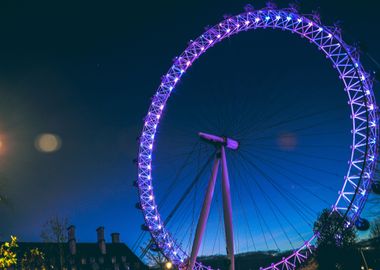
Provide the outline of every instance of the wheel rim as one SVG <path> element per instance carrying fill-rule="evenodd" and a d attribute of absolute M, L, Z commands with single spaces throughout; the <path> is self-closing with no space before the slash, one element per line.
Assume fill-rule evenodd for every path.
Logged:
<path fill-rule="evenodd" d="M 261 10 L 247 12 L 231 17 L 212 27 L 191 43 L 187 48 L 176 60 L 162 80 L 157 92 L 154 96 L 144 123 L 144 127 L 140 139 L 138 163 L 138 184 L 141 206 L 146 224 L 153 238 L 164 255 L 177 266 L 181 265 L 188 257 L 165 227 L 158 211 L 153 192 L 152 173 L 152 157 L 156 133 L 160 120 L 162 112 L 172 91 L 190 66 L 207 50 L 225 38 L 243 31 L 262 28 L 286 30 L 305 38 L 316 45 L 332 63 L 337 71 L 346 91 L 351 109 L 352 127 L 352 150 L 347 172 L 337 199 L 331 210 L 339 212 L 347 221 L 348 226 L 353 225 L 359 216 L 365 204 L 372 181 L 377 154 L 376 141 L 378 137 L 375 99 L 372 89 L 372 82 L 359 61 L 358 54 L 354 48 L 347 45 L 341 38 L 339 29 L 323 26 L 317 18 L 309 18 L 299 14 L 294 9 L 281 9 L 267 8 Z M 311 238 L 289 256 L 264 269 L 275 269 L 283 267 L 287 269 L 294 269 L 310 255 L 318 231 Z M 198 263 L 196 269 L 206 268 Z"/>

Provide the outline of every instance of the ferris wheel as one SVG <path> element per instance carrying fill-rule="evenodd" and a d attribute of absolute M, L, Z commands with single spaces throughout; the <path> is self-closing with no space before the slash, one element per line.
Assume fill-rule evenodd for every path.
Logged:
<path fill-rule="evenodd" d="M 267 202 L 267 210 L 273 210 L 273 221 L 283 219 L 285 223 L 278 222 L 283 237 L 292 240 L 283 223 L 297 231 L 297 220 L 284 213 L 283 206 L 276 204 L 276 199 L 267 191 L 269 187 L 280 192 L 283 187 L 275 182 L 270 173 L 275 173 L 284 178 L 289 176 L 282 172 L 291 170 L 285 163 L 274 165 L 273 160 L 277 158 L 284 162 L 289 161 L 282 155 L 274 154 L 272 159 L 259 152 L 258 162 L 267 161 L 267 172 L 256 164 L 254 155 L 250 155 L 243 141 L 238 137 L 234 137 L 221 133 L 213 133 L 199 129 L 193 137 L 198 137 L 197 145 L 208 149 L 212 149 L 210 154 L 198 166 L 198 170 L 189 170 L 186 174 L 195 179 L 185 188 L 181 188 L 184 192 L 184 197 L 177 196 L 177 202 L 170 203 L 175 211 L 197 184 L 202 174 L 209 170 L 205 185 L 199 187 L 203 194 L 196 194 L 188 201 L 197 200 L 199 207 L 197 220 L 193 220 L 192 233 L 181 233 L 191 237 L 192 242 L 187 248 L 176 233 L 182 229 L 171 231 L 166 224 L 173 219 L 173 212 L 169 212 L 165 218 L 160 214 L 161 206 L 157 201 L 156 186 L 160 184 L 162 176 L 155 176 L 155 170 L 159 170 L 160 164 L 155 162 L 156 149 L 165 150 L 157 147 L 156 138 L 165 139 L 157 135 L 162 118 L 169 117 L 171 110 L 163 117 L 168 100 L 194 62 L 215 45 L 236 34 L 257 29 L 282 30 L 296 35 L 309 41 L 331 62 L 339 77 L 347 98 L 342 104 L 348 104 L 351 127 L 350 140 L 350 150 L 348 160 L 344 177 L 339 178 L 340 183 L 335 200 L 330 204 L 329 211 L 339 213 L 347 222 L 341 226 L 356 226 L 360 229 L 368 226 L 368 222 L 360 216 L 368 196 L 372 189 L 379 193 L 379 183 L 374 180 L 374 175 L 378 153 L 378 123 L 377 110 L 371 77 L 364 69 L 359 59 L 359 53 L 357 49 L 348 45 L 343 41 L 339 27 L 330 27 L 323 25 L 317 15 L 301 15 L 294 7 L 281 9 L 270 3 L 265 8 L 257 10 L 248 7 L 244 13 L 229 17 L 207 30 L 197 38 L 189 43 L 188 47 L 175 59 L 173 64 L 163 77 L 150 105 L 139 141 L 138 166 L 138 178 L 136 182 L 139 192 L 140 201 L 139 206 L 143 212 L 145 223 L 144 228 L 149 231 L 154 242 L 165 257 L 180 269 L 212 269 L 197 260 L 206 231 L 213 199 L 219 199 L 221 204 L 219 219 L 223 226 L 224 233 L 218 233 L 225 236 L 226 253 L 229 263 L 229 269 L 235 269 L 236 240 L 234 236 L 234 204 L 232 198 L 235 194 L 237 201 L 242 199 L 229 183 L 233 175 L 241 179 L 254 170 L 265 180 L 254 183 Z M 283 257 L 266 265 L 261 265 L 261 269 L 295 269 L 309 258 L 315 246 L 319 231 L 311 231 L 307 239 L 303 238 L 295 244 L 291 241 L 289 251 Z M 257 206 L 259 202 L 252 197 L 252 203 L 258 207 L 250 210 L 256 214 L 257 226 L 261 229 L 266 247 L 268 239 L 272 239 L 276 247 L 280 246 L 278 238 L 270 230 L 271 224 L 265 224 L 264 211 Z M 309 209 L 304 197 L 293 196 L 292 192 L 284 193 L 283 198 L 302 218 Z M 297 143 L 293 133 L 289 132 L 277 137 L 281 150 L 292 150 Z M 239 172 L 234 172 L 227 157 L 239 154 L 249 165 L 240 167 Z M 215 194 L 219 173 L 221 177 L 221 196 Z M 299 184 L 304 192 L 314 193 L 305 185 L 305 181 Z M 269 116 L 256 117 L 256 121 L 269 121 Z M 190 216 L 191 208 L 185 206 L 185 216 Z M 292 175 L 301 174 L 301 170 L 293 170 Z M 305 118 L 308 113 L 302 113 L 297 119 Z M 322 183 L 327 190 L 332 187 L 327 183 Z M 302 165 L 302 161 L 294 159 L 294 163 Z M 321 174 L 326 170 L 322 167 L 318 167 Z M 176 167 L 175 161 L 169 166 Z M 267 130 L 277 125 L 273 123 Z M 238 212 L 246 212 L 242 207 Z M 315 195 L 324 200 L 323 196 Z M 176 181 L 182 181 L 180 176 Z"/>

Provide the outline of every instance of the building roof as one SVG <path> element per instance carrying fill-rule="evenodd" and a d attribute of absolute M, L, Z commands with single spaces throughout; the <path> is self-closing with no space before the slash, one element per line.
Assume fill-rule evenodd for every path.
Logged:
<path fill-rule="evenodd" d="M 19 242 L 17 250 L 18 258 L 21 259 L 24 254 L 32 249 L 37 248 L 45 254 L 46 262 L 53 265 L 59 265 L 61 256 L 64 260 L 64 266 L 68 269 L 106 269 L 117 269 L 121 270 L 126 269 L 149 269 L 129 248 L 125 243 L 106 243 L 106 254 L 103 255 L 100 250 L 98 243 L 76 243 L 76 251 L 75 255 L 70 254 L 68 243 L 54 243 L 32 242 Z"/>

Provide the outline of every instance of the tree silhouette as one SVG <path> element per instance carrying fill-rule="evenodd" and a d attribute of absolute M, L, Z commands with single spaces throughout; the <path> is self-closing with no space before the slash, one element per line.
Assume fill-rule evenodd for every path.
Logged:
<path fill-rule="evenodd" d="M 375 238 L 380 237 L 380 217 L 377 218 L 373 221 L 371 225 L 370 236 L 371 238 Z"/>
<path fill-rule="evenodd" d="M 67 232 L 66 234 L 67 228 L 69 223 L 67 218 L 61 218 L 57 216 L 54 216 L 48 220 L 43 226 L 43 228 L 41 232 L 41 237 L 44 242 L 53 243 L 57 243 L 58 245 L 59 252 L 60 258 L 60 268 L 62 268 L 64 263 L 64 245 L 67 241 Z"/>
<path fill-rule="evenodd" d="M 326 208 L 319 216 L 317 220 L 314 224 L 314 231 L 319 233 L 319 236 L 317 240 L 317 248 L 315 258 L 318 264 L 318 269 L 323 270 L 342 269 L 346 270 L 355 269 L 360 269 L 360 257 L 359 257 L 355 246 L 356 242 L 356 231 L 354 227 L 350 226 L 345 226 L 345 219 L 336 211 L 331 212 Z"/>

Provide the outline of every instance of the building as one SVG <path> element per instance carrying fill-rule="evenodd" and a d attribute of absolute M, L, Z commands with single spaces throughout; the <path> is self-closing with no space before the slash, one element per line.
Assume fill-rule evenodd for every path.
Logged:
<path fill-rule="evenodd" d="M 79 270 L 144 270 L 148 268 L 129 248 L 126 244 L 120 242 L 120 233 L 111 233 L 111 243 L 106 243 L 104 235 L 104 227 L 100 227 L 96 230 L 97 236 L 97 241 L 92 243 L 77 243 L 75 233 L 75 227 L 71 225 L 68 229 L 68 243 L 53 243 L 31 242 L 19 242 L 17 252 L 19 258 L 17 266 L 11 269 L 26 269 L 22 265 L 22 258 L 24 254 L 33 249 L 37 248 L 45 254 L 44 264 L 46 269 Z M 39 265 L 38 269 L 42 267 Z"/>

